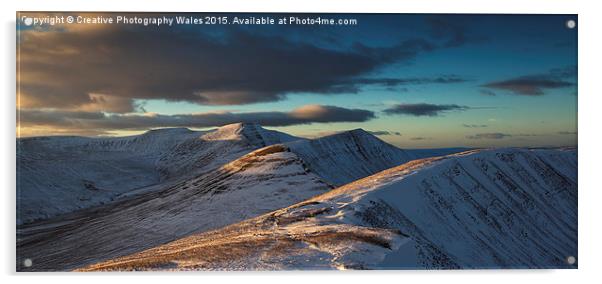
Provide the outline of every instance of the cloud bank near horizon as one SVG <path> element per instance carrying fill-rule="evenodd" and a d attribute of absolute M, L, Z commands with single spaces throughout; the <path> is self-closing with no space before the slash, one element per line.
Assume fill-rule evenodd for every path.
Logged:
<path fill-rule="evenodd" d="M 64 130 L 91 129 L 98 131 L 131 130 L 144 130 L 152 128 L 175 127 L 187 127 L 198 128 L 215 127 L 238 122 L 257 123 L 266 126 L 286 126 L 315 123 L 352 122 L 362 122 L 370 120 L 376 117 L 374 112 L 361 109 L 353 109 L 324 105 L 305 105 L 288 112 L 281 112 L 277 111 L 267 112 L 211 112 L 191 114 L 164 115 L 155 113 L 137 114 L 108 114 L 100 112 L 68 111 L 20 110 L 20 127 L 37 126 L 51 127 Z"/>

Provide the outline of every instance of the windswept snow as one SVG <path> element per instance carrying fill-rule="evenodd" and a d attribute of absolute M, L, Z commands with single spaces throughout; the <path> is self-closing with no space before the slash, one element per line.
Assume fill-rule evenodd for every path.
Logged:
<path fill-rule="evenodd" d="M 236 123 L 220 127 L 203 135 L 197 139 L 192 139 L 184 141 L 163 155 L 158 162 L 161 172 L 166 179 L 181 178 L 185 178 L 191 173 L 196 174 L 200 172 L 207 172 L 234 160 L 254 150 L 267 146 L 275 144 L 289 142 L 303 139 L 283 133 L 271 130 L 267 130 L 256 124 L 250 123 Z"/>
<path fill-rule="evenodd" d="M 198 136 L 199 132 L 193 132 L 187 129 L 162 129 L 135 136 L 111 138 L 61 137 L 38 137 L 17 139 L 17 223 L 20 224 L 50 217 L 80 209 L 110 202 L 121 194 L 158 183 L 162 177 L 157 169 L 156 162 L 160 155 L 181 141 Z"/>
<path fill-rule="evenodd" d="M 84 267 L 82 271 L 101 270 L 214 269 L 218 270 L 331 269 L 411 268 L 438 269 L 463 268 L 576 268 L 565 261 L 568 256 L 577 256 L 577 154 L 575 149 L 491 149 L 413 161 L 351 183 L 292 206 L 214 231 L 193 235 L 146 251 Z"/>
<path fill-rule="evenodd" d="M 311 169 L 326 180 L 330 182 L 334 185 L 341 185 L 373 174 L 392 167 L 400 165 L 411 160 L 411 155 L 404 151 L 386 143 L 365 131 L 360 129 L 348 131 L 335 134 L 311 140 L 301 140 L 286 144 L 291 148 L 291 150 L 300 156 Z"/>
<path fill-rule="evenodd" d="M 87 270 L 170 269 L 301 269 L 428 268 L 566 268 L 565 257 L 576 256 L 577 149 L 506 149 L 476 150 L 440 157 L 464 149 L 401 150 L 360 129 L 314 139 L 304 139 L 246 123 L 237 123 L 206 131 L 193 131 L 182 128 L 153 130 L 137 136 L 106 138 L 67 137 L 38 137 L 17 139 L 17 245 L 18 263 L 29 257 L 36 265 L 19 270 L 60 270 L 83 268 Z"/>
<path fill-rule="evenodd" d="M 252 152 L 213 171 L 195 176 L 187 180 L 163 189 L 114 203 L 101 207 L 29 226 L 22 226 L 19 231 L 17 252 L 19 257 L 33 259 L 36 263 L 35 270 L 62 270 L 75 268 L 82 265 L 135 252 L 171 241 L 193 233 L 214 229 L 260 215 L 264 213 L 296 203 L 329 190 L 329 186 L 313 173 L 308 172 L 299 158 L 282 145 L 273 145 Z"/>
<path fill-rule="evenodd" d="M 280 132 L 266 129 L 255 123 L 236 123 L 234 124 L 226 125 L 219 128 L 212 132 L 205 134 L 203 139 L 208 141 L 223 140 L 244 140 L 250 145 L 258 147 L 264 147 L 269 145 L 288 142 L 298 140 L 302 139 L 301 138 L 293 136 Z"/>
<path fill-rule="evenodd" d="M 171 128 L 151 130 L 141 135 L 106 138 L 68 137 L 38 137 L 17 139 L 17 224 L 29 223 L 67 213 L 113 202 L 118 199 L 155 191 L 200 174 L 210 172 L 253 151 L 266 146 L 283 143 L 304 160 L 308 168 L 320 176 L 326 182 L 333 185 L 340 185 L 375 173 L 410 160 L 438 154 L 432 151 L 406 152 L 384 142 L 362 130 L 355 130 L 313 140 L 309 140 L 266 129 L 254 123 L 235 123 L 207 131 L 194 131 L 184 128 Z"/>
<path fill-rule="evenodd" d="M 66 137 L 45 137 L 23 138 L 17 140 L 17 223 L 22 224 L 54 216 L 111 202 L 123 195 L 128 196 L 133 192 L 142 193 L 164 187 L 168 184 L 202 173 L 211 171 L 252 151 L 268 145 L 302 139 L 286 134 L 264 129 L 257 125 L 238 123 L 224 126 L 208 132 L 192 131 L 185 128 L 171 128 L 152 130 L 140 135 L 109 138 Z"/>

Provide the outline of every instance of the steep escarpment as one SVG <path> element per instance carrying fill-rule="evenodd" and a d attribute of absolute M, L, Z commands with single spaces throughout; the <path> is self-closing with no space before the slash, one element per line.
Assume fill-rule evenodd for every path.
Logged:
<path fill-rule="evenodd" d="M 492 149 L 413 161 L 351 183 L 292 206 L 214 231 L 192 235 L 174 242 L 138 253 L 85 267 L 81 270 L 198 269 L 258 269 L 262 270 L 311 268 L 316 269 L 422 268 L 427 269 L 472 268 L 575 268 L 576 264 L 570 264 L 565 260 L 570 256 L 577 257 L 577 149 Z"/>
<path fill-rule="evenodd" d="M 311 140 L 302 140 L 286 144 L 303 159 L 312 170 L 334 185 L 341 185 L 373 174 L 392 167 L 397 166 L 411 160 L 411 156 L 405 151 L 388 144 L 365 131 L 361 129 L 352 130 Z"/>
<path fill-rule="evenodd" d="M 184 128 L 170 128 L 151 130 L 139 135 L 120 137 L 90 138 L 86 137 L 40 137 L 17 139 L 17 214 L 18 224 L 29 223 L 80 210 L 110 203 L 123 198 L 155 191 L 201 174 L 210 172 L 257 149 L 274 144 L 284 144 L 303 160 L 307 168 L 333 186 L 341 185 L 414 159 L 449 153 L 450 149 L 404 151 L 386 143 L 365 131 L 358 129 L 310 140 L 267 129 L 252 123 L 235 123 L 207 131 L 194 131 Z"/>
<path fill-rule="evenodd" d="M 291 205 L 329 190 L 329 186 L 316 175 L 307 171 L 301 160 L 281 144 L 262 148 L 241 157 L 213 171 L 201 174 L 159 190 L 99 207 L 62 216 L 43 222 L 20 227 L 18 231 L 17 254 L 21 259 L 16 263 L 22 263 L 22 259 L 29 258 L 35 262 L 35 266 L 23 270 L 50 271 L 61 271 L 139 251 L 169 242 L 196 232 L 202 232 L 238 222 L 274 210 Z"/>
<path fill-rule="evenodd" d="M 40 137 L 17 139 L 17 224 L 32 222 L 79 210 L 109 203 L 125 196 L 158 190 L 177 182 L 199 174 L 209 172 L 250 152 L 268 145 L 301 139 L 286 134 L 264 129 L 255 124 L 238 123 L 224 126 L 210 131 L 194 131 L 184 128 L 171 128 L 152 130 L 139 135 L 123 137 L 92 138 L 84 137 Z"/>
<path fill-rule="evenodd" d="M 161 171 L 163 179 L 170 179 L 184 177 L 191 173 L 207 172 L 236 159 L 254 150 L 267 146 L 275 144 L 289 142 L 303 139 L 283 133 L 263 128 L 257 124 L 251 123 L 236 123 L 223 126 L 209 132 L 197 138 L 183 141 L 169 151 L 163 154 L 157 162 L 159 170 Z"/>

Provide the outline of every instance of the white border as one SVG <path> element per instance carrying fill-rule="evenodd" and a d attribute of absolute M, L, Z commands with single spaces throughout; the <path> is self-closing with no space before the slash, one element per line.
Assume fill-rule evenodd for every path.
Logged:
<path fill-rule="evenodd" d="M 492 1 L 458 0 L 415 0 L 395 1 L 320 0 L 307 0 L 291 2 L 272 0 L 255 1 L 235 0 L 226 0 L 203 3 L 199 1 L 183 0 L 159 1 L 155 0 L 125 1 L 94 0 L 78 1 L 61 0 L 47 1 L 21 0 L 17 3 L 4 3 L 1 10 L 3 37 L 1 47 L 3 60 L 2 77 L 4 89 L 2 108 L 2 158 L 1 179 L 4 183 L 2 212 L 3 232 L 0 236 L 4 247 L 1 259 L 2 277 L 4 281 L 24 283 L 58 282 L 63 283 L 104 283 L 111 281 L 141 281 L 131 277 L 141 277 L 152 283 L 164 283 L 168 281 L 230 281 L 238 283 L 319 283 L 328 282 L 351 283 L 422 283 L 429 282 L 452 283 L 529 283 L 540 280 L 550 283 L 579 283 L 600 278 L 596 270 L 602 264 L 599 260 L 601 236 L 598 218 L 601 214 L 602 201 L 599 166 L 602 161 L 600 150 L 602 143 L 600 132 L 602 121 L 600 114 L 602 91 L 600 87 L 600 55 L 601 45 L 598 27 L 602 27 L 600 11 L 596 6 L 596 1 L 520 0 Z M 14 273 L 15 209 L 15 38 L 15 11 L 64 11 L 172 11 L 225 12 L 348 12 L 377 13 L 386 12 L 409 13 L 537 13 L 578 14 L 579 46 L 579 114 L 579 270 L 514 271 L 456 271 L 348 272 L 337 272 L 215 273 L 141 273 L 95 274 L 64 274 L 18 274 Z"/>
<path fill-rule="evenodd" d="M 498 3 L 490 1 L 466 0 L 456 0 L 452 1 L 440 0 L 410 0 L 398 1 L 376 0 L 369 1 L 351 0 L 315 0 L 293 1 L 271 0 L 250 1 L 240 0 L 207 1 L 179 0 L 167 1 L 151 0 L 129 1 L 106 1 L 98 0 L 76 1 L 63 0 L 45 1 L 22 0 L 15 4 L 16 9 L 24 11 L 30 10 L 37 11 L 61 11 L 65 10 L 78 11 L 142 11 L 185 12 L 189 11 L 212 12 L 325 12 L 398 13 L 554 13 L 571 14 L 578 13 L 579 5 L 575 5 L 573 1 L 547 0 L 545 2 L 524 0 L 506 0 Z"/>

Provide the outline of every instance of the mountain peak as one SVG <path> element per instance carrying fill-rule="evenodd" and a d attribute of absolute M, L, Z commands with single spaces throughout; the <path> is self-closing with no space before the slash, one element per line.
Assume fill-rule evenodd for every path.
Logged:
<path fill-rule="evenodd" d="M 301 139 L 287 134 L 272 130 L 265 129 L 260 125 L 256 123 L 240 122 L 222 126 L 203 136 L 203 139 L 208 140 L 244 140 L 250 144 L 259 147 L 292 141 Z"/>
<path fill-rule="evenodd" d="M 377 137 L 365 130 L 361 128 L 355 128 L 357 129 L 348 130 L 339 132 L 318 138 L 319 139 L 327 139 L 330 137 L 333 139 L 337 137 L 368 137 L 377 138 Z"/>
<path fill-rule="evenodd" d="M 341 185 L 352 181 L 401 164 L 410 160 L 408 153 L 381 140 L 363 129 L 354 129 L 347 131 L 341 132 L 327 136 L 317 138 L 312 140 L 298 141 L 288 144 L 293 152 L 300 156 L 308 166 L 325 180 L 335 185 Z"/>
<path fill-rule="evenodd" d="M 263 127 L 257 123 L 239 122 L 238 123 L 234 123 L 222 126 L 217 128 L 218 131 L 228 132 L 239 133 L 243 133 L 246 131 L 252 131 L 263 130 Z"/>
<path fill-rule="evenodd" d="M 347 132 L 352 134 L 355 135 L 363 135 L 374 136 L 374 135 L 365 130 L 361 128 L 357 128 L 347 131 Z"/>
<path fill-rule="evenodd" d="M 266 130 L 259 125 L 255 123 L 250 123 L 241 122 L 237 123 L 234 123 L 222 126 L 217 128 L 213 131 L 204 136 L 207 140 L 239 140 L 247 136 L 252 133 L 256 133 L 261 132 Z"/>

